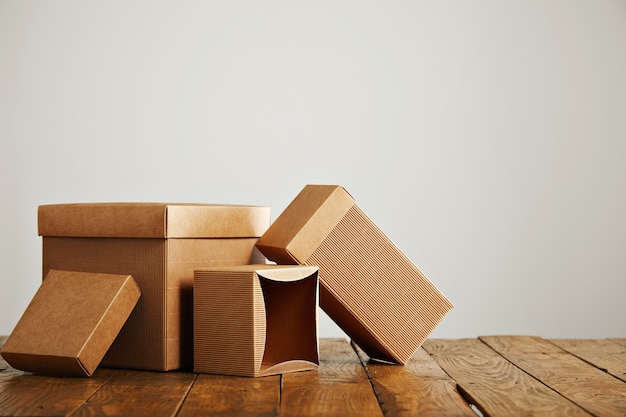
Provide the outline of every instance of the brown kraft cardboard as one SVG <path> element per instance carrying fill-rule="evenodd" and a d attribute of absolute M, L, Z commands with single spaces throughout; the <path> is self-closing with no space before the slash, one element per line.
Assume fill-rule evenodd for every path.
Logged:
<path fill-rule="evenodd" d="M 68 204 L 43 205 L 39 207 L 39 235 L 43 236 L 43 276 L 51 269 L 132 275 L 141 289 L 142 297 L 135 312 L 123 328 L 102 362 L 102 366 L 164 371 L 183 368 L 191 370 L 193 357 L 193 269 L 202 266 L 236 265 L 265 262 L 264 258 L 253 246 L 270 224 L 270 211 L 268 207 L 207 204 L 127 203 L 78 203 Z"/>
<path fill-rule="evenodd" d="M 140 297 L 140 291 L 131 275 L 98 274 L 67 271 L 50 270 L 46 277 L 2 349 L 2 355 L 11 366 L 26 371 L 61 376 L 91 376 L 136 305 Z"/>
<path fill-rule="evenodd" d="M 317 369 L 319 364 L 317 326 L 318 284 L 318 267 L 263 265 L 203 268 L 194 271 L 194 372 L 256 377 L 281 373 Z"/>
<path fill-rule="evenodd" d="M 358 206 L 353 198 L 343 187 L 336 185 L 307 185 L 296 197 L 257 242 L 257 247 L 269 259 L 279 264 L 318 265 L 319 269 L 321 307 L 369 356 L 375 359 L 404 364 L 420 346 L 453 306 L 450 302 Z"/>

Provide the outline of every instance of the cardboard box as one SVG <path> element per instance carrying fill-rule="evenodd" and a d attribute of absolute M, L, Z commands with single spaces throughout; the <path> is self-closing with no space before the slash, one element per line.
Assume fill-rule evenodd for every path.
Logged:
<path fill-rule="evenodd" d="M 37 292 L 3 347 L 1 354 L 11 366 L 26 371 L 62 376 L 91 376 L 97 367 L 140 298 L 140 290 L 131 275 L 98 274 L 51 270 Z"/>
<path fill-rule="evenodd" d="M 194 372 L 256 377 L 289 372 L 317 369 L 319 364 L 317 326 L 318 284 L 318 267 L 310 267 L 265 265 L 251 265 L 227 268 L 201 268 L 194 271 Z"/>
<path fill-rule="evenodd" d="M 404 364 L 413 354 L 453 306 L 446 298 L 373 222 L 363 212 L 344 188 L 334 185 L 308 185 L 297 196 L 257 242 L 257 246 L 266 257 L 280 264 L 319 265 L 320 306 L 371 358 Z"/>
<path fill-rule="evenodd" d="M 147 203 L 86 203 L 76 204 L 45 205 L 39 207 L 39 233 L 43 238 L 43 275 L 52 269 L 132 275 L 141 289 L 142 296 L 135 313 L 128 321 L 102 362 L 103 366 L 161 371 L 192 367 L 193 350 L 193 271 L 195 267 L 261 263 L 265 261 L 253 245 L 270 224 L 270 211 L 268 207 L 215 205 Z"/>

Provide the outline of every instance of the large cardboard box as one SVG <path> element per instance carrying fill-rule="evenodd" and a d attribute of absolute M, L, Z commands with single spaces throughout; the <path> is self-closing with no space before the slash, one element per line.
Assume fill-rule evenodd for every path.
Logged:
<path fill-rule="evenodd" d="M 405 364 L 452 307 L 448 300 L 358 206 L 352 196 L 339 185 L 307 185 L 297 196 L 257 242 L 257 246 L 266 257 L 280 264 L 319 265 L 320 303 L 323 310 L 372 358 Z"/>
<path fill-rule="evenodd" d="M 48 274 L 4 345 L 1 354 L 10 365 L 21 370 L 61 376 L 90 376 L 97 367 L 134 308 L 140 296 L 140 291 L 131 275 L 98 274 L 51 270 Z"/>
<path fill-rule="evenodd" d="M 201 268 L 194 271 L 194 372 L 257 377 L 289 372 L 317 369 L 319 364 L 317 326 L 318 286 L 318 267 L 263 265 L 250 265 L 246 266 Z"/>
<path fill-rule="evenodd" d="M 254 244 L 270 224 L 270 211 L 268 207 L 216 205 L 147 203 L 83 203 L 39 206 L 39 233 L 43 238 L 43 276 L 51 269 L 133 275 L 143 294 L 135 312 L 123 328 L 102 362 L 103 366 L 152 370 L 169 370 L 192 367 L 193 353 L 193 270 L 198 267 L 262 263 L 266 260 L 254 248 Z"/>

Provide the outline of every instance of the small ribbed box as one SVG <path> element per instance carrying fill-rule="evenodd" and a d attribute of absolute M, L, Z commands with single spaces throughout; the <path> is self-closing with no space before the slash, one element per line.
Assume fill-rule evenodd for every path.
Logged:
<path fill-rule="evenodd" d="M 194 372 L 203 373 L 256 377 L 282 373 L 317 369 L 319 364 L 317 325 L 318 285 L 318 267 L 259 264 L 227 267 L 208 267 L 194 270 Z"/>
<path fill-rule="evenodd" d="M 256 246 L 267 258 L 280 264 L 318 265 L 319 269 L 321 307 L 355 343 L 372 358 L 402 364 L 406 363 L 453 306 L 450 302 L 435 286 L 359 207 L 353 198 L 343 187 L 336 185 L 307 185 L 286 208 L 258 241 Z"/>

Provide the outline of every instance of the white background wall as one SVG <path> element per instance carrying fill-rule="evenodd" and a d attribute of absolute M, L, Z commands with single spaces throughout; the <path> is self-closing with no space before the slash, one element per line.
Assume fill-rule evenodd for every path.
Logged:
<path fill-rule="evenodd" d="M 0 181 L 3 200 L 0 206 L 0 334 L 9 334 L 41 282 L 41 239 L 37 236 L 36 211 L 39 204 L 97 201 L 173 201 L 269 205 L 275 218 L 306 183 L 343 184 L 360 206 L 457 306 L 433 333 L 434 337 L 472 337 L 485 334 L 531 334 L 549 337 L 626 337 L 626 2 L 621 0 L 329 1 L 44 1 L 0 0 Z M 344 335 L 322 315 L 321 337 Z"/>

